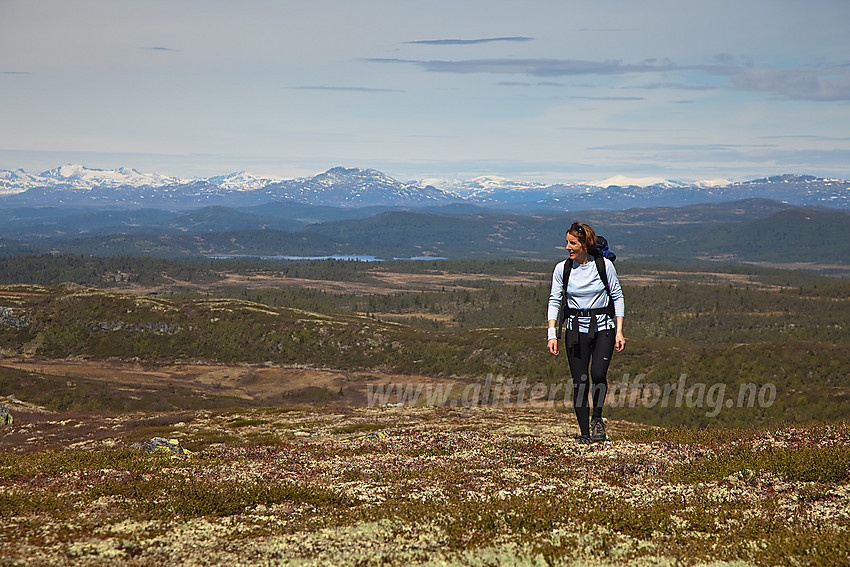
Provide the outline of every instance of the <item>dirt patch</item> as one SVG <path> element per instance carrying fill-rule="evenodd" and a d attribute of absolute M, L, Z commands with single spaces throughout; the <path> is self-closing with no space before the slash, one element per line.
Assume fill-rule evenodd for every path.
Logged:
<path fill-rule="evenodd" d="M 368 313 L 379 319 L 393 321 L 404 321 L 405 319 L 416 318 L 426 319 L 440 322 L 447 326 L 452 326 L 453 322 L 453 314 L 438 314 L 427 312 L 395 313 L 373 312 Z M 364 311 L 361 315 L 367 315 Z"/>
<path fill-rule="evenodd" d="M 474 285 L 464 285 L 464 282 L 475 283 L 489 281 L 509 285 L 540 285 L 546 278 L 541 278 L 540 274 L 524 273 L 516 275 L 462 274 L 437 271 L 421 274 L 387 272 L 375 269 L 366 273 L 375 278 L 375 282 L 359 282 L 328 280 L 318 280 L 284 276 L 272 272 L 247 274 L 221 273 L 222 278 L 213 282 L 202 282 L 196 283 L 173 281 L 167 284 L 154 286 L 129 285 L 121 289 L 125 291 L 140 295 L 186 291 L 215 292 L 231 287 L 250 289 L 263 289 L 293 287 L 311 289 L 340 294 L 371 295 L 382 295 L 406 292 L 471 290 L 479 289 Z"/>
<path fill-rule="evenodd" d="M 711 272 L 649 271 L 641 274 L 629 274 L 625 275 L 617 274 L 621 284 L 632 286 L 649 286 L 663 284 L 676 284 L 689 281 L 702 284 L 746 286 L 759 289 L 772 290 L 788 289 L 788 286 L 766 284 L 757 280 L 755 276 L 744 274 L 735 274 Z"/>
<path fill-rule="evenodd" d="M 441 272 L 414 274 L 383 272 L 373 272 L 374 276 L 390 287 L 399 290 L 434 291 L 439 291 L 473 290 L 478 288 L 472 285 L 464 285 L 464 281 L 472 283 L 491 281 L 497 283 L 507 285 L 539 285 L 544 281 L 540 274 L 525 273 L 516 275 L 468 274 Z"/>
<path fill-rule="evenodd" d="M 117 361 L 45 360 L 13 359 L 6 358 L 0 366 L 27 372 L 65 378 L 71 387 L 74 380 L 83 379 L 106 383 L 116 390 L 125 390 L 130 396 L 134 392 L 180 388 L 196 393 L 243 400 L 250 405 L 290 405 L 294 403 L 328 402 L 333 401 L 342 405 L 368 405 L 368 384 L 449 384 L 453 381 L 417 375 L 406 375 L 370 372 L 270 366 L 183 364 L 154 367 Z M 329 400 L 327 396 L 318 396 L 319 391 L 333 394 L 337 399 Z"/>

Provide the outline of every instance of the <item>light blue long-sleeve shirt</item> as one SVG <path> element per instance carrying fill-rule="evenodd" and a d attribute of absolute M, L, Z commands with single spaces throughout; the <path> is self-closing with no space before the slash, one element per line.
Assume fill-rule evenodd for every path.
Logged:
<path fill-rule="evenodd" d="M 567 306 L 574 309 L 588 310 L 607 307 L 609 303 L 609 298 L 594 261 L 592 260 L 586 264 L 580 264 L 573 261 L 567 288 Z M 551 291 L 548 303 L 547 320 L 557 320 L 563 288 L 564 265 L 568 260 L 564 260 L 556 265 L 553 274 Z M 606 273 L 614 304 L 614 311 L 615 317 L 623 317 L 625 311 L 623 295 L 614 265 L 609 259 L 603 259 L 606 269 Z M 615 328 L 616 322 L 605 314 L 598 314 L 597 319 L 597 329 L 602 330 Z M 589 332 L 590 317 L 578 317 L 579 332 Z M 568 328 L 571 328 L 571 321 L 568 321 Z"/>

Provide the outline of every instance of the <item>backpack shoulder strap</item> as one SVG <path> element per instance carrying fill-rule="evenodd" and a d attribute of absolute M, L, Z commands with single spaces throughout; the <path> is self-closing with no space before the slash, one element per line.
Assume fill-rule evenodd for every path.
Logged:
<path fill-rule="evenodd" d="M 604 256 L 598 256 L 595 258 L 595 262 L 597 269 L 597 271 L 607 293 L 609 300 L 609 306 L 612 313 L 613 313 L 613 298 L 609 283 L 607 276 L 607 270 L 605 265 Z"/>
<path fill-rule="evenodd" d="M 561 339 L 562 328 L 567 316 L 567 287 L 572 265 L 570 258 L 567 258 L 564 263 L 564 271 L 562 279 L 563 284 L 558 315 L 556 322 L 557 334 L 558 339 Z"/>

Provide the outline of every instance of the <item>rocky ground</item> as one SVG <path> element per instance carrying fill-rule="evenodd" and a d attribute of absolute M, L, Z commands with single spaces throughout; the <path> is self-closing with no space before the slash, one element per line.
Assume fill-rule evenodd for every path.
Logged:
<path fill-rule="evenodd" d="M 361 408 L 322 406 L 123 414 L 62 414 L 6 399 L 16 421 L 0 430 L 0 565 L 20 565 L 838 565 L 850 563 L 850 423 L 763 430 L 711 430 L 649 429 L 623 422 L 609 422 L 609 441 L 584 447 L 576 443 L 573 415 L 549 409 L 519 408 Z M 192 454 L 151 453 L 131 446 L 154 437 L 175 438 Z"/>

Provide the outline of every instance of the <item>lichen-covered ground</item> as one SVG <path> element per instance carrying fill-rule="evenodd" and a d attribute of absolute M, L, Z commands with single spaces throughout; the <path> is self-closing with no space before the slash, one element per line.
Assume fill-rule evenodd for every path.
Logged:
<path fill-rule="evenodd" d="M 84 415 L 56 414 L 9 400 L 16 422 L 0 430 L 0 565 L 848 565 L 850 560 L 850 424 L 811 425 L 771 430 L 679 430 L 647 429 L 622 422 L 609 423 L 609 442 L 585 446 L 576 444 L 573 415 L 544 409 L 440 408 L 357 409 L 333 407 L 183 412 L 178 414 Z M 194 454 L 179 457 L 130 449 L 132 443 L 154 437 L 176 438 Z"/>

